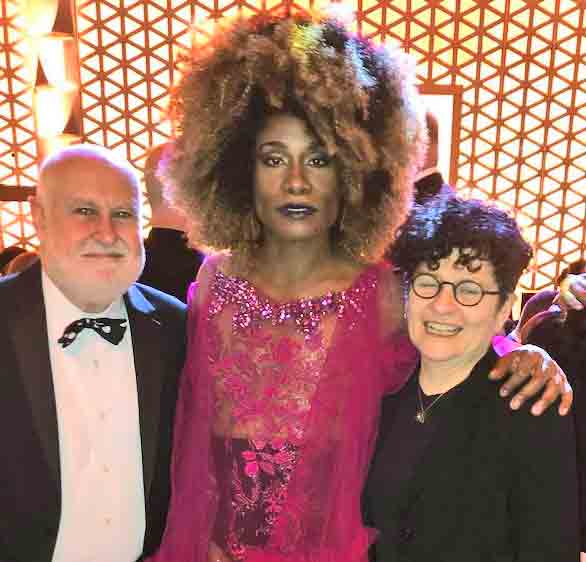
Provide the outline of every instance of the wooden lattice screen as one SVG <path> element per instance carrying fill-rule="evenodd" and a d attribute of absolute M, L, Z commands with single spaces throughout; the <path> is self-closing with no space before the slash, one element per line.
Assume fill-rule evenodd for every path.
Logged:
<path fill-rule="evenodd" d="M 584 2 L 568 0 L 407 0 L 389 1 L 359 0 L 343 3 L 357 11 L 359 29 L 378 40 L 397 40 L 417 59 L 419 79 L 427 86 L 460 86 L 462 93 L 461 118 L 458 143 L 457 188 L 464 191 L 473 187 L 476 194 L 513 210 L 537 252 L 532 270 L 521 282 L 526 289 L 538 289 L 549 285 L 566 263 L 584 256 L 586 205 L 586 7 Z M 162 120 L 177 51 L 191 43 L 190 23 L 237 13 L 279 9 L 284 3 L 307 9 L 311 2 L 220 0 L 205 2 L 170 0 L 77 0 L 78 43 L 81 61 L 81 111 L 84 139 L 116 149 L 140 169 L 147 148 L 164 140 L 170 131 Z M 18 188 L 34 184 L 36 175 L 34 126 L 31 114 L 31 79 L 23 65 L 24 31 L 19 25 L 18 0 L 0 0 L 0 184 L 7 186 L 0 194 L 18 193 Z M 0 222 L 4 245 L 16 243 L 35 244 L 32 230 L 22 202 L 0 202 Z"/>

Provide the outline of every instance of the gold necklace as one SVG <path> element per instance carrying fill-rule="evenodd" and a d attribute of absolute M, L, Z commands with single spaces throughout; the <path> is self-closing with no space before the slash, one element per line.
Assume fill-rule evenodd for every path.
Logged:
<path fill-rule="evenodd" d="M 426 407 L 423 406 L 423 401 L 421 388 L 419 383 L 417 387 L 418 395 L 419 409 L 417 410 L 415 418 L 416 421 L 421 424 L 425 423 L 426 419 L 426 415 L 431 409 L 450 389 L 446 390 L 437 397 Z"/>

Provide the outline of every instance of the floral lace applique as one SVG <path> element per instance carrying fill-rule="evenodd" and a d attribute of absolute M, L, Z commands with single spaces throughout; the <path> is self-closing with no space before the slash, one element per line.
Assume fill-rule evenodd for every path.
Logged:
<path fill-rule="evenodd" d="M 217 315 L 229 304 L 236 305 L 237 309 L 233 318 L 233 331 L 242 331 L 258 325 L 265 321 L 271 322 L 273 326 L 278 326 L 289 320 L 293 320 L 299 331 L 308 338 L 319 328 L 322 318 L 329 313 L 334 312 L 341 318 L 348 309 L 361 313 L 365 294 L 376 287 L 377 279 L 376 271 L 371 267 L 362 273 L 350 288 L 342 291 L 330 292 L 320 297 L 306 298 L 284 303 L 275 303 L 268 298 L 261 295 L 251 283 L 243 278 L 228 276 L 217 270 L 212 288 L 212 300 L 208 312 L 210 320 Z"/>
<path fill-rule="evenodd" d="M 226 550 L 235 561 L 245 560 L 247 546 L 263 546 L 267 543 L 274 525 L 277 520 L 287 496 L 287 489 L 298 454 L 298 448 L 284 440 L 261 441 L 257 440 L 231 439 L 224 443 L 225 462 L 232 462 L 232 470 L 228 472 L 231 478 L 231 505 L 232 513 L 228 520 L 230 521 L 226 536 Z"/>
<path fill-rule="evenodd" d="M 304 429 L 310 410 L 311 400 L 318 385 L 327 352 L 323 345 L 321 334 L 316 332 L 308 341 L 258 330 L 251 333 L 238 334 L 231 342 L 230 350 L 216 355 L 212 364 L 217 412 L 229 407 L 232 423 L 255 428 L 254 432 L 267 438 L 277 436 L 285 437 L 297 445 L 302 441 Z M 216 330 L 211 330 L 214 340 L 218 343 L 222 340 Z"/>

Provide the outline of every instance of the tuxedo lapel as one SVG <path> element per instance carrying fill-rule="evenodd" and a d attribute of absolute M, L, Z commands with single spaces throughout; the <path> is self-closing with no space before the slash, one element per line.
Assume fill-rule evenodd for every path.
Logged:
<path fill-rule="evenodd" d="M 157 445 L 159 441 L 161 407 L 164 361 L 161 351 L 162 331 L 166 328 L 156 314 L 156 310 L 151 303 L 147 300 L 136 286 L 132 286 L 125 296 L 125 301 L 131 329 L 134 360 L 137 384 L 142 455 L 143 461 L 143 475 L 145 494 L 145 499 L 148 498 L 157 456 Z"/>
<path fill-rule="evenodd" d="M 19 281 L 19 303 L 16 308 L 10 331 L 18 363 L 18 368 L 30 405 L 34 429 L 40 440 L 55 483 L 60 486 L 60 469 L 58 431 L 54 391 L 49 352 L 45 310 L 41 282 L 41 269 L 38 263 L 21 274 Z"/>

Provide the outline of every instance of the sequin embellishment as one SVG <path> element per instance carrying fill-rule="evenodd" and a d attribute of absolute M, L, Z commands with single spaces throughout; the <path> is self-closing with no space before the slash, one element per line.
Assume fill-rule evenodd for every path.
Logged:
<path fill-rule="evenodd" d="M 210 320 L 230 304 L 236 305 L 237 309 L 231 321 L 234 332 L 247 331 L 269 320 L 273 326 L 278 326 L 292 319 L 301 333 L 307 338 L 311 337 L 319 328 L 322 318 L 333 311 L 340 318 L 350 311 L 362 314 L 365 294 L 375 288 L 377 283 L 376 268 L 369 268 L 360 275 L 349 289 L 328 293 L 322 297 L 306 298 L 284 303 L 276 303 L 261 295 L 251 283 L 243 278 L 228 276 L 217 270 L 212 288 L 212 298 L 208 312 Z"/>

